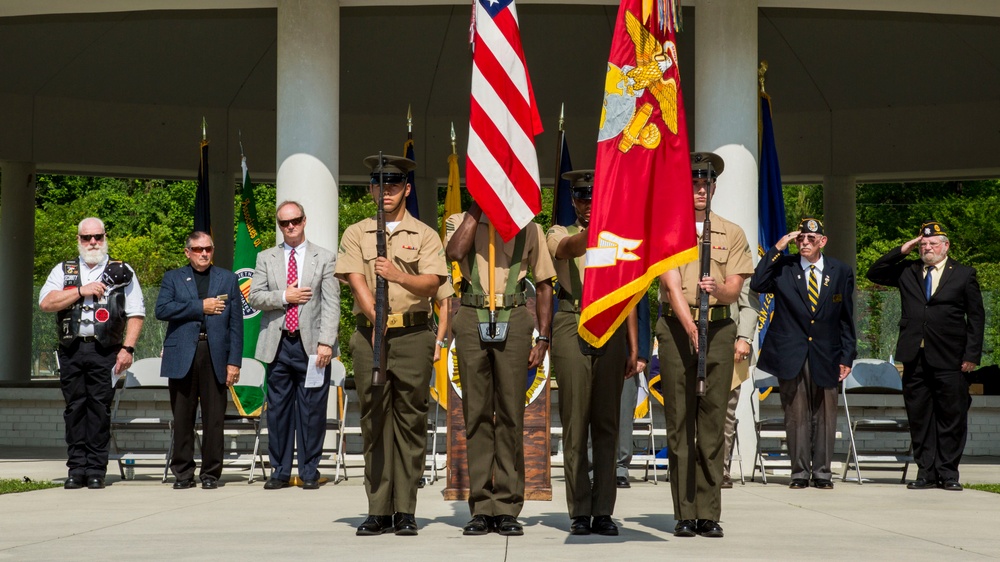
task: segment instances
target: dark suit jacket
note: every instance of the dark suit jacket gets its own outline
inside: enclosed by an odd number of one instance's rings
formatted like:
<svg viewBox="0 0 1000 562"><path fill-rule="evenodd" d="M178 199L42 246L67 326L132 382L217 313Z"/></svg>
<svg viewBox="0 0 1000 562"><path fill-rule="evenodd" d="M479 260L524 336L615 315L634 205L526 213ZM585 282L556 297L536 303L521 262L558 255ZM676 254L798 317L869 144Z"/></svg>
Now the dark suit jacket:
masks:
<svg viewBox="0 0 1000 562"><path fill-rule="evenodd" d="M814 384L826 388L835 387L839 382L839 365L851 366L856 356L856 340L853 299L855 280L853 270L836 259L826 256L817 309L813 314L808 300L806 274L801 267L799 254L784 255L772 247L758 264L750 283L750 289L759 293L773 293L775 305L773 316L756 367L786 381L796 377L807 359Z"/></svg>
<svg viewBox="0 0 1000 562"><path fill-rule="evenodd" d="M234 273L216 266L211 266L208 296L213 297L223 294L229 295L224 313L217 315L204 315L202 300L199 296L192 267L188 265L167 272L163 278L155 309L156 318L169 323L164 341L160 376L173 379L183 379L190 370L197 347L202 321L205 320L210 354L216 378L220 383L226 384L226 365L242 366L243 317L238 279Z"/></svg>
<svg viewBox="0 0 1000 562"><path fill-rule="evenodd" d="M899 288L901 302L901 314L895 359L905 363L916 359L923 340L925 359L932 368L958 371L964 360L978 365L981 359L985 324L985 315L981 292L976 277L976 270L948 258L936 291L929 301L925 298L923 264L920 259L908 259L899 246L893 249L873 263L866 276L874 283Z"/></svg>

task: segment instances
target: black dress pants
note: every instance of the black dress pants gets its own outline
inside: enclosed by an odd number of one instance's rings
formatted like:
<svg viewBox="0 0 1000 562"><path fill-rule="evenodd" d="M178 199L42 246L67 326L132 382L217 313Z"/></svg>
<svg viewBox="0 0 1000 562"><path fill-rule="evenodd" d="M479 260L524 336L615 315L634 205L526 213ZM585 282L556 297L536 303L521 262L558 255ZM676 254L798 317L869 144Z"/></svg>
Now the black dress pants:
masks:
<svg viewBox="0 0 1000 562"><path fill-rule="evenodd" d="M78 338L68 346L60 346L58 351L60 363L60 382L66 405L64 412L65 434L68 457L67 463L68 475L85 478L106 476L108 460L108 449L110 438L110 411L114 396L114 389L111 384L112 374L120 347L103 348L99 343Z"/></svg>
<svg viewBox="0 0 1000 562"><path fill-rule="evenodd" d="M168 380L171 407L174 417L174 450L170 464L171 470L177 480L193 479L195 469L194 452L195 428L199 403L201 407L203 432L202 443L202 462L200 476L203 480L207 477L218 479L221 475L224 446L224 418L228 400L227 386L219 382L214 371L207 341L199 341L191 367L185 378Z"/></svg>

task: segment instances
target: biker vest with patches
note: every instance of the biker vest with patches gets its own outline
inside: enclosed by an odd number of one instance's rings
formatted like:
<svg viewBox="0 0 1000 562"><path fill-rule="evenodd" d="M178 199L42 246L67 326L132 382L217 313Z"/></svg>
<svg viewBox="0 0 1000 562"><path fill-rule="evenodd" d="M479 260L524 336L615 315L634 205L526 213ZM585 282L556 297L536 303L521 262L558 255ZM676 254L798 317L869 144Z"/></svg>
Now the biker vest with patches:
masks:
<svg viewBox="0 0 1000 562"><path fill-rule="evenodd" d="M85 304L85 297L79 298L72 306L57 313L57 330L61 346L68 347L78 336L83 311L92 309L94 313L94 335L103 347L111 347L121 345L124 335L126 323L125 300L125 286L114 289L105 294L103 298L90 305ZM64 289L81 286L79 258L63 262ZM109 258L108 265L116 261Z"/></svg>

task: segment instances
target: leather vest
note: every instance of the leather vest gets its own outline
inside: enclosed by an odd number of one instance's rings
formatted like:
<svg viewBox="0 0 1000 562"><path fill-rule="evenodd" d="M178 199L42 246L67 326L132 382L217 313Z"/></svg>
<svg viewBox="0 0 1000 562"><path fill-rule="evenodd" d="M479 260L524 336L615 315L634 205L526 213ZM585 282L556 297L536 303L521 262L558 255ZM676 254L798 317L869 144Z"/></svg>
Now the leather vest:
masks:
<svg viewBox="0 0 1000 562"><path fill-rule="evenodd" d="M102 347L112 347L121 345L123 341L127 317L125 311L125 287L121 286L106 293L103 298L90 305L85 305L85 298L80 298L70 307L58 312L56 317L58 336L62 347L69 347L78 336L83 309L93 309L95 336ZM64 289L81 286L79 258L63 261ZM116 261L109 258L108 265Z"/></svg>

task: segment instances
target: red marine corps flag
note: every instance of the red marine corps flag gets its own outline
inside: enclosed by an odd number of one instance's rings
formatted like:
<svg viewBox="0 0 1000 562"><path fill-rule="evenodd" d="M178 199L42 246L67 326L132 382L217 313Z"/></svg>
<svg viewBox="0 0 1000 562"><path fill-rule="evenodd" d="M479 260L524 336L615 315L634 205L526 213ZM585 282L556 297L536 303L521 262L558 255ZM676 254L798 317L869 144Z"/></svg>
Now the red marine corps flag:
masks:
<svg viewBox="0 0 1000 562"><path fill-rule="evenodd" d="M579 335L591 345L600 346L611 336L656 276L697 258L690 160L685 115L682 101L675 33L681 3L674 0L621 0L608 65L597 150L591 221L588 231L588 244Z"/></svg>
<svg viewBox="0 0 1000 562"><path fill-rule="evenodd" d="M467 188L504 240L509 241L541 211L540 183L534 137L543 130L535 101L521 44L517 15L514 0L477 0L474 7L472 32L473 62L469 135L466 174Z"/></svg>

